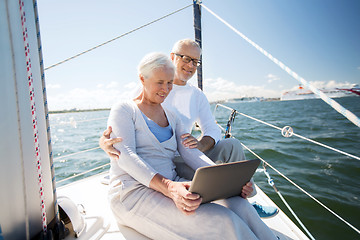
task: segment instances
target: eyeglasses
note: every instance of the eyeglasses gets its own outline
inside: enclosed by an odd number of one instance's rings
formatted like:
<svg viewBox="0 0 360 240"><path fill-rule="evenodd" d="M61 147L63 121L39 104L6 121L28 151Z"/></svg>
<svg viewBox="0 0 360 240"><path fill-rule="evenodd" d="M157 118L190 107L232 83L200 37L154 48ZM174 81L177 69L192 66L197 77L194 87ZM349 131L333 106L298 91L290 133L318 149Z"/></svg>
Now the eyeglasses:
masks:
<svg viewBox="0 0 360 240"><path fill-rule="evenodd" d="M188 62L192 61L193 66L199 66L201 65L201 61L197 59L192 58L188 56L175 53L173 53L177 56L181 57L183 62L186 63L190 63Z"/></svg>

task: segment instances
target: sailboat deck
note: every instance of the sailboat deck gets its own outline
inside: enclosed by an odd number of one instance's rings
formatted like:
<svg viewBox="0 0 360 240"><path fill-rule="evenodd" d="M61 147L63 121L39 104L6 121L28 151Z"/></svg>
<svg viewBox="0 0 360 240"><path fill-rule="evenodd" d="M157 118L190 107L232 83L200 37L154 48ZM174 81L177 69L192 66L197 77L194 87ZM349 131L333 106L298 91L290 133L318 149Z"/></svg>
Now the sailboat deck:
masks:
<svg viewBox="0 0 360 240"><path fill-rule="evenodd" d="M67 196L77 205L81 204L85 208L86 214L84 216L87 227L78 239L109 239L130 240L134 239L138 240L149 239L132 229L122 226L118 226L115 219L112 214L107 199L107 195L108 185L103 183L104 177L108 175L108 173L102 173L97 175L77 181L61 187L57 189L58 196ZM268 219L262 219L274 232L281 239L308 239L304 233L280 210L276 216ZM269 206L269 205L276 206L272 200L268 198L266 194L257 187L257 194L248 201L255 201L261 204ZM75 239L75 236L70 235L66 239Z"/></svg>

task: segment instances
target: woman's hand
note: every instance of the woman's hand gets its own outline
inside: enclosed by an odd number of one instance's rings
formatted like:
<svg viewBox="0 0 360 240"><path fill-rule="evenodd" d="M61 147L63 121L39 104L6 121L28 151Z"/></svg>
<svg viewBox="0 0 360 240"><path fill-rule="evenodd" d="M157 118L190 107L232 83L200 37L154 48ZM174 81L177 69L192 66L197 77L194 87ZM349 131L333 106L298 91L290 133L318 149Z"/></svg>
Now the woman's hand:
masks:
<svg viewBox="0 0 360 240"><path fill-rule="evenodd" d="M200 198L200 195L189 192L188 190L190 186L191 182L174 182L172 181L168 183L169 196L174 202L178 209L184 213L184 214L189 215L194 214L196 209L199 207L202 201L202 198Z"/></svg>
<svg viewBox="0 0 360 240"><path fill-rule="evenodd" d="M252 182L248 182L248 183L244 185L242 191L241 196L245 199L250 196L251 196L252 193L254 189L253 190L253 186Z"/></svg>
<svg viewBox="0 0 360 240"><path fill-rule="evenodd" d="M188 191L190 186L191 182L175 182L166 178L157 172L150 182L149 187L163 194L173 200L177 208L185 214L188 215L195 213L195 211L201 204L202 200L198 194L194 194Z"/></svg>
<svg viewBox="0 0 360 240"><path fill-rule="evenodd" d="M114 144L122 141L122 138L120 137L114 138L110 138L110 133L111 135L112 129L110 125L103 133L103 134L99 140L99 145L101 149L105 151L105 152L111 159L115 159L115 160L119 159L120 153L121 155L120 151L119 151L113 147Z"/></svg>

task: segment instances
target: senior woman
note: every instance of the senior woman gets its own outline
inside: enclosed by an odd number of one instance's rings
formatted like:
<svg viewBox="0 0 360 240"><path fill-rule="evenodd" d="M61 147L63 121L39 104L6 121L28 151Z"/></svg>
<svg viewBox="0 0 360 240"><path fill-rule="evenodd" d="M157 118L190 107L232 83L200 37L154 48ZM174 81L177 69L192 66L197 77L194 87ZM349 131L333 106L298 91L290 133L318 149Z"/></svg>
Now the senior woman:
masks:
<svg viewBox="0 0 360 240"><path fill-rule="evenodd" d="M201 197L188 191L191 182L177 176L173 159L177 151L181 154L187 164L194 169L215 164L197 149L189 149L183 146L180 136L184 134L181 123L173 113L165 109L161 105L171 90L175 68L171 61L166 55L159 53L152 53L145 56L141 61L138 67L139 78L143 87L139 96L132 100L119 103L113 106L109 115L108 124L113 130L113 137L121 136L124 140L114 146L122 153L118 160L111 159L109 199L112 211L119 224L128 226L153 239L276 239L271 230L264 224L248 201L239 196L204 204L201 204Z"/></svg>

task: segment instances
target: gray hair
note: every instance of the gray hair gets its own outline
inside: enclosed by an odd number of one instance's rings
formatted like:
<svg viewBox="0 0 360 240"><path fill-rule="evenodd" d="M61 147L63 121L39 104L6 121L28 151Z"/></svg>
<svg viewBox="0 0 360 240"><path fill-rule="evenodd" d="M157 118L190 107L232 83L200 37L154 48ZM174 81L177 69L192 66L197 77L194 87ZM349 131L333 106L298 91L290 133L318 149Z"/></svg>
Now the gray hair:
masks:
<svg viewBox="0 0 360 240"><path fill-rule="evenodd" d="M183 39L178 41L174 44L174 45L172 49L172 53L179 53L181 48L182 48L183 45L190 45L198 48L200 52L201 55L202 50L197 42L191 39Z"/></svg>
<svg viewBox="0 0 360 240"><path fill-rule="evenodd" d="M153 52L148 54L143 57L138 66L138 74L141 74L143 77L148 78L152 75L154 70L156 69L163 68L168 68L172 69L175 74L175 67L170 58L166 55L162 53L157 52Z"/></svg>

